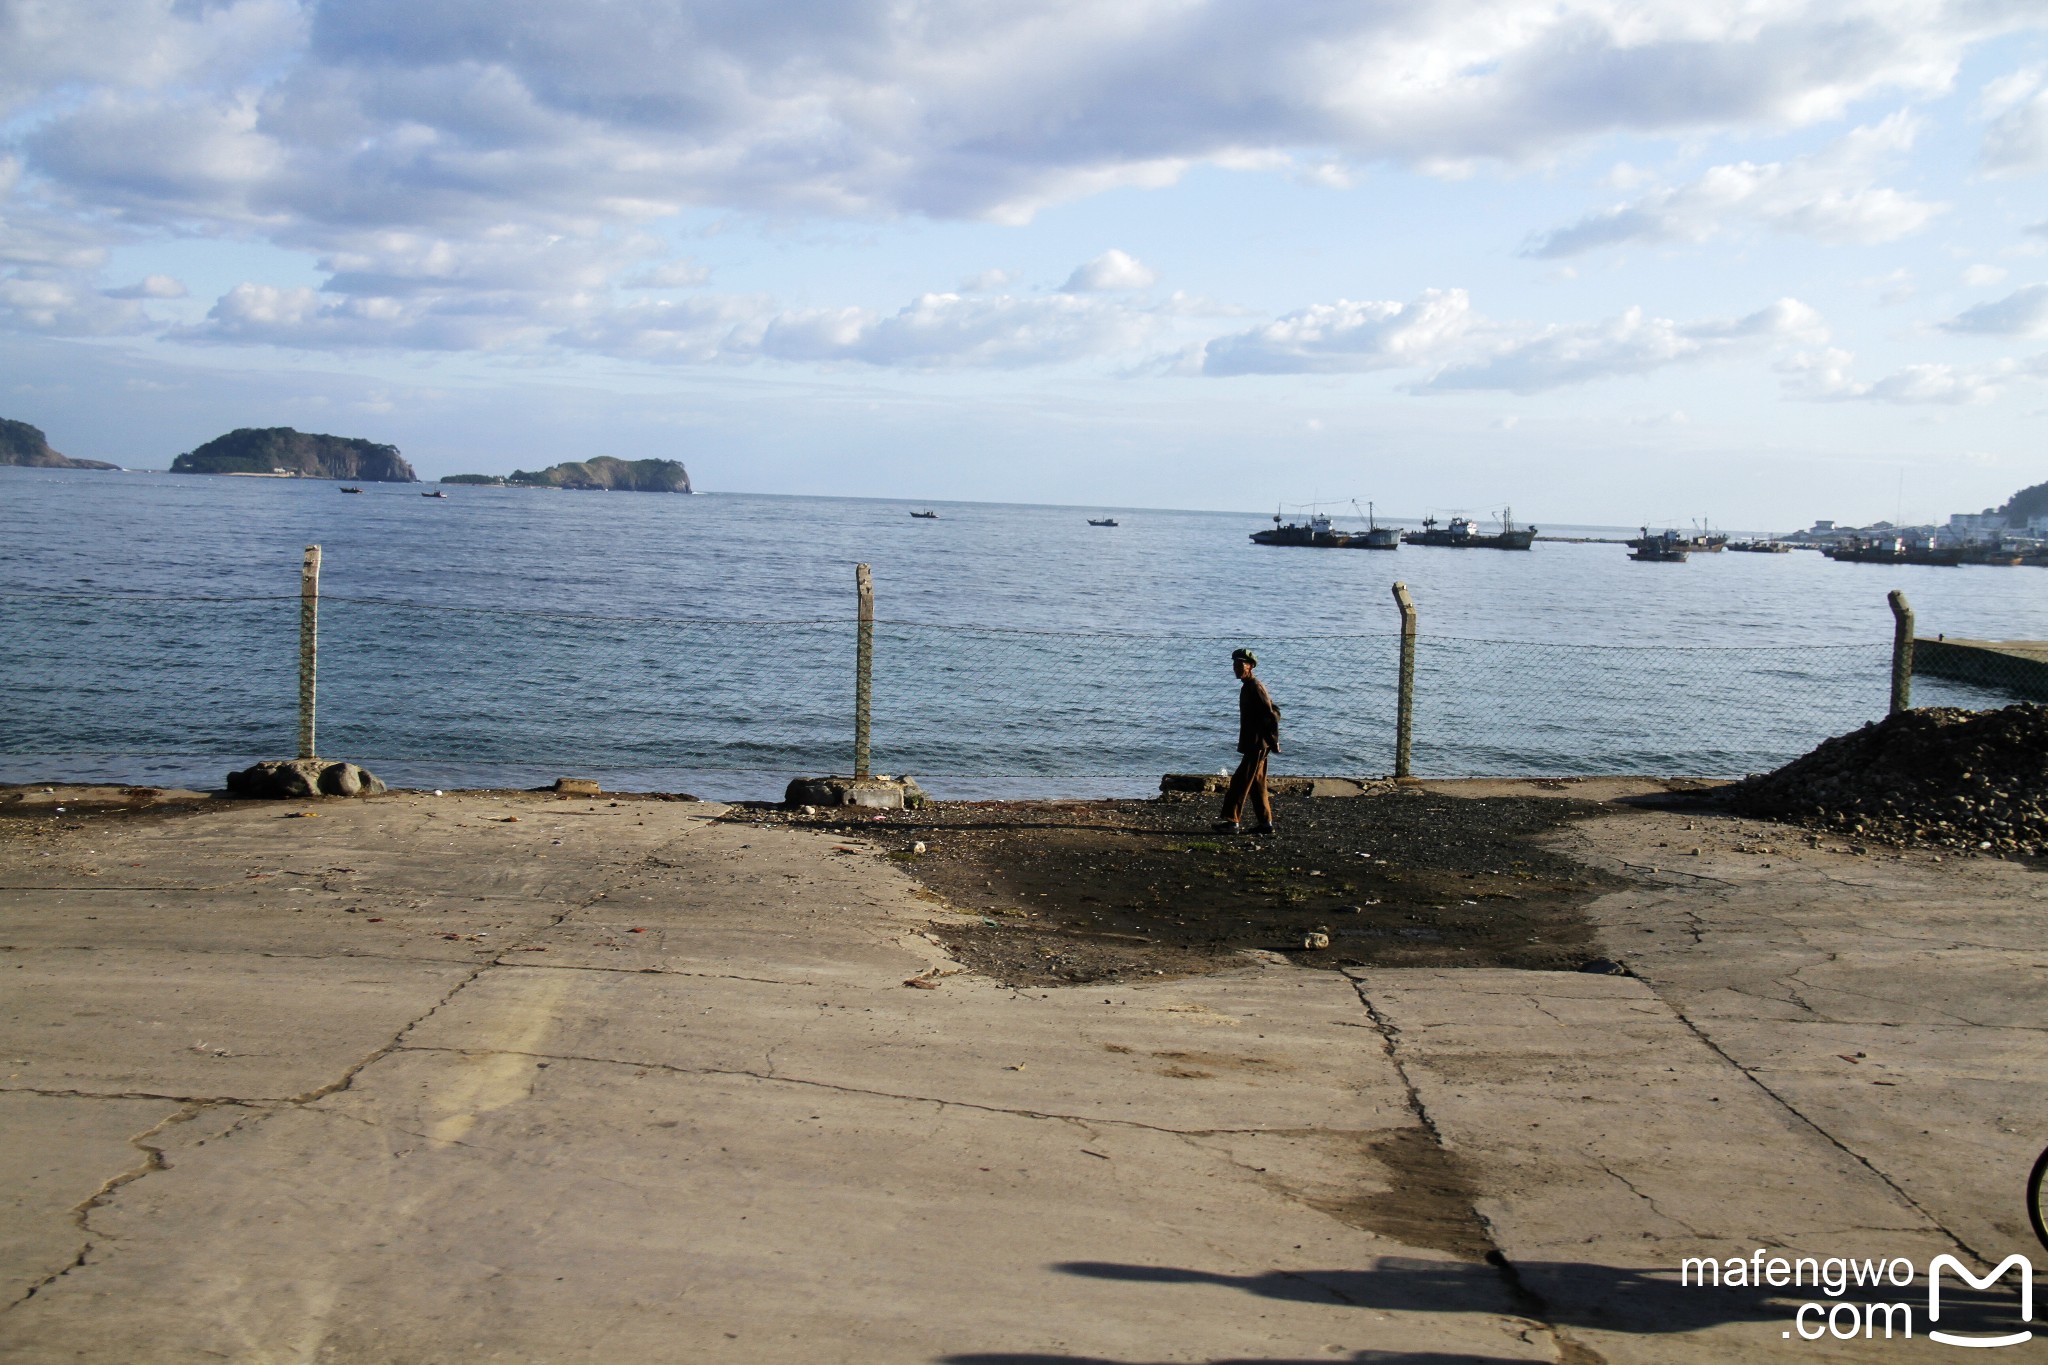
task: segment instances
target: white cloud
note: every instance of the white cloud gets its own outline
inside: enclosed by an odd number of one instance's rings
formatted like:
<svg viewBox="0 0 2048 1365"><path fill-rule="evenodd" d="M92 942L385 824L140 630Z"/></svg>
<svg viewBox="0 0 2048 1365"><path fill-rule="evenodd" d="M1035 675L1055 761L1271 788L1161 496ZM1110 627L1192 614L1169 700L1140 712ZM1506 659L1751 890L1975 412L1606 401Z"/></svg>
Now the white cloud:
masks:
<svg viewBox="0 0 2048 1365"><path fill-rule="evenodd" d="M189 291L184 283L172 276L161 274L151 274L134 284L120 288L103 291L109 299L175 299L188 297Z"/></svg>
<svg viewBox="0 0 2048 1365"><path fill-rule="evenodd" d="M1528 337L1505 343L1483 358L1449 364L1415 389L1419 393L1493 389L1526 394L1608 378L1643 374L1675 365L1760 349L1790 340L1817 340L1826 336L1817 312L1798 300L1784 299L1744 317L1684 323L1649 316L1634 307L1615 317L1591 323L1550 326Z"/></svg>
<svg viewBox="0 0 2048 1365"><path fill-rule="evenodd" d="M176 332L187 340L337 350L386 348L583 351L662 363L851 363L914 370L1025 368L1131 354L1185 311L1176 300L1152 307L1080 295L970 297L951 293L926 293L892 314L854 307L786 309L759 295L718 295L616 304L599 295L528 295L427 290L373 296L243 283L217 302L203 324Z"/></svg>
<svg viewBox="0 0 2048 1365"><path fill-rule="evenodd" d="M1816 402L1871 401L1907 406L1954 406L1982 403L1994 400L2024 367L2009 359L1982 366L1964 367L1941 363L1922 363L1905 366L1873 382L1856 381L1849 372L1854 358L1849 352L1833 348L1794 355L1779 365L1788 395Z"/></svg>
<svg viewBox="0 0 2048 1365"><path fill-rule="evenodd" d="M222 303L198 334L220 339L294 335L323 344L520 345L600 324L609 290L695 288L705 280L643 234L649 223L700 205L771 214L1026 220L1047 205L1125 187L1166 185L1203 164L1340 186L1378 162L1458 174L1491 164L1531 165L1604 138L1811 126L1870 99L1944 91L1971 45L2039 19L2018 0L1706 0L1682 7L1611 0L1449 0L1442 4L1274 7L1243 0L1141 0L1101 7L1051 0L930 7L871 0L747 7L724 0L609 0L601 20L553 0L0 0L0 195L9 195L0 262L17 270L94 270L120 233L244 234L320 258L332 277L308 309L249 294ZM1735 215L1831 241L1885 241L1916 229L1939 207L1877 184L1869 168L1910 140L1910 124L1895 118L1798 162L1726 166L1551 235L1546 255L1613 240L1710 235ZM919 354L915 337L948 335L969 355L1061 353L1061 337L1122 335L1108 314L1027 313L1012 299L1003 313L938 303L860 324L875 354ZM1329 337L1238 342L1238 361L1373 368L1376 320L1328 318ZM1066 283L1082 295L1147 288L1153 272L1123 253L1105 253ZM1014 347L970 334L1000 316L1020 328ZM1996 120L2019 115L2032 95L2008 90ZM1010 281L985 277L960 294L997 296ZM17 294L47 294L52 278L28 274ZM106 281L66 278L71 298Z"/></svg>
<svg viewBox="0 0 2048 1365"><path fill-rule="evenodd" d="M1962 277L1965 284L1974 288L1982 288L1997 284L2007 277L2008 272L2005 268L1983 263L1979 263L1966 268Z"/></svg>
<svg viewBox="0 0 2048 1365"><path fill-rule="evenodd" d="M1987 123L1980 155L1985 169L1994 176L2028 174L2048 167L2048 91L2041 90L2042 72L2037 68L2022 68L1988 83L1983 90L1979 108Z"/></svg>
<svg viewBox="0 0 2048 1365"><path fill-rule="evenodd" d="M190 341L275 345L289 348L331 350L415 349L421 350L492 351L540 343L546 330L516 304L502 299L459 297L455 300L424 294L407 297L327 294L306 287L288 288L244 283L217 301L202 325L172 329L171 335Z"/></svg>
<svg viewBox="0 0 2048 1365"><path fill-rule="evenodd" d="M641 270L621 280L622 287L637 289L666 289L695 287L709 281L708 268L686 261L665 263Z"/></svg>
<svg viewBox="0 0 2048 1365"><path fill-rule="evenodd" d="M1978 305L1941 324L1944 331L1961 334L2016 337L2048 334L2048 285L2036 284L2023 287L1998 300Z"/></svg>
<svg viewBox="0 0 2048 1365"><path fill-rule="evenodd" d="M1158 280L1156 272L1135 258L1118 249L1109 249L1093 259L1076 268L1061 288L1061 292L1074 293L1137 290L1147 288Z"/></svg>
<svg viewBox="0 0 2048 1365"><path fill-rule="evenodd" d="M1917 291L1917 283L1911 270L1901 266L1881 276L1859 280L1858 285L1876 290L1876 301L1882 306L1892 306L1912 298Z"/></svg>
<svg viewBox="0 0 2048 1365"><path fill-rule="evenodd" d="M1168 183L1192 165L1265 166L1332 182L1375 160L1431 167L1532 161L1613 132L1647 134L1812 124L1881 93L1941 91L1970 43L2029 22L2025 7L1969 0L1785 0L1644 7L1612 0L1473 0L1435 5L1275 8L1240 0L1149 0L1109 7L1040 2L931 9L872 0L759 8L696 0L613 0L601 21L551 0L366 0L301 7L290 0L11 0L0 87L39 116L36 161L84 201L117 200L133 213L273 213L303 229L322 224L446 231L474 222L657 215L691 203L867 215L905 212L1016 221L1046 204L1124 186Z"/></svg>
<svg viewBox="0 0 2048 1365"><path fill-rule="evenodd" d="M1874 183L1876 177L1912 146L1919 125L1911 116L1899 112L1875 125L1854 130L1822 151L1786 162L1758 164L1744 162L1714 166L1694 180L1582 218L1576 223L1538 236L1524 253L1539 258L1557 258L1630 242L1700 242L1725 232L1741 219L1753 220L1775 230L1833 243L1887 242L1916 232L1946 207Z"/></svg>
<svg viewBox="0 0 2048 1365"><path fill-rule="evenodd" d="M992 268L978 273L962 281L958 288L959 293L986 293L998 291L1006 287L1016 279L1015 273L1009 270Z"/></svg>
<svg viewBox="0 0 2048 1365"><path fill-rule="evenodd" d="M146 329L150 322L137 303L111 298L76 279L59 273L17 272L0 278L0 326L12 330L59 336L107 336L136 333Z"/></svg>
<svg viewBox="0 0 2048 1365"><path fill-rule="evenodd" d="M1473 322L1468 294L1463 289L1427 290L1415 302L1342 300L1301 310L1247 331L1208 341L1196 360L1200 372L1212 376L1259 374L1362 372L1427 364L1466 334Z"/></svg>
<svg viewBox="0 0 2048 1365"><path fill-rule="evenodd" d="M27 108L53 93L84 85L129 90L164 90L191 84L238 83L305 44L307 8L292 0L33 0L8 0L0 5L0 115Z"/></svg>

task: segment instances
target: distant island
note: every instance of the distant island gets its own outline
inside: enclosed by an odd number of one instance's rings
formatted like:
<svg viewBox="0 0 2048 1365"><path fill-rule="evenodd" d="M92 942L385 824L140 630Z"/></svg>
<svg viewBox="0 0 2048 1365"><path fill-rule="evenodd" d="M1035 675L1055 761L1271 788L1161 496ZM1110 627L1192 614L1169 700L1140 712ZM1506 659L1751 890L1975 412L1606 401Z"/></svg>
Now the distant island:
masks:
<svg viewBox="0 0 2048 1365"><path fill-rule="evenodd" d="M290 428L237 429L176 457L169 472L179 474L259 475L384 482L418 482L417 475L395 447L363 439L300 432Z"/></svg>
<svg viewBox="0 0 2048 1365"><path fill-rule="evenodd" d="M693 490L684 464L663 458L628 461L604 455L587 461L561 463L538 472L516 471L509 476L465 474L442 477L441 483L569 489L677 493L690 494Z"/></svg>
<svg viewBox="0 0 2048 1365"><path fill-rule="evenodd" d="M111 463L67 457L50 447L43 431L27 423L0 418L0 465L49 468L117 470L121 467Z"/></svg>

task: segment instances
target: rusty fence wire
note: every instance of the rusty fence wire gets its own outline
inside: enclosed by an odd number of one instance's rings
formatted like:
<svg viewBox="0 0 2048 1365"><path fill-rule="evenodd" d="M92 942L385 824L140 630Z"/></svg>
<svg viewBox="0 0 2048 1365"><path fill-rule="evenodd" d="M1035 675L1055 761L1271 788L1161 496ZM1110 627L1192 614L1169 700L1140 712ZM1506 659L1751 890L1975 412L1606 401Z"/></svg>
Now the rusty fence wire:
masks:
<svg viewBox="0 0 2048 1365"><path fill-rule="evenodd" d="M617 784L761 796L795 775L849 770L853 756L854 621L753 621L447 606L328 596L320 602L319 747L408 785L525 785L569 772ZM1235 695L1229 651L1248 645L1284 714L1280 772L1371 775L1392 770L1400 640L1395 633L1273 636L1057 632L883 620L874 635L873 767L917 776L938 793L1027 795L1152 788L1161 773L1213 771L1234 761ZM1890 645L1642 647L1423 637L1417 639L1413 771L1422 776L1645 774L1737 775L1773 767L1887 710ZM217 784L227 767L294 751L298 596L219 598L0 594L0 777ZM1997 705L2012 699L1995 686L1915 678L1915 704Z"/></svg>

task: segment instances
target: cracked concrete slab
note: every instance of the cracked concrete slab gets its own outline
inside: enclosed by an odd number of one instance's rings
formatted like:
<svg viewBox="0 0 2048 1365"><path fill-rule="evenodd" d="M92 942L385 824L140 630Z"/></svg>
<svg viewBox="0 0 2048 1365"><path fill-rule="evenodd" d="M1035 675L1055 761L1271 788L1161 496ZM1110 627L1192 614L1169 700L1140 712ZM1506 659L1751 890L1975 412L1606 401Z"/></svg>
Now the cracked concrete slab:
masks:
<svg viewBox="0 0 2048 1365"><path fill-rule="evenodd" d="M1789 1316L1759 1303L1729 1304L1710 1292L1674 1287L1684 1257L1747 1257L1759 1244L1822 1256L1911 1256L1919 1262L1958 1248L1927 1216L1823 1133L1804 1123L1723 1060L1642 982L1623 977L1487 970L1356 972L1360 992L1384 1026L1423 1111L1449 1148L1479 1173L1478 1211L1548 1318L1610 1362L1740 1357L1759 1341L1759 1323Z"/></svg>
<svg viewBox="0 0 2048 1365"><path fill-rule="evenodd" d="M1772 827L1624 808L1559 835L1576 856L1634 879L1592 907L1602 946L1637 978L1498 971L1311 972L1265 956L1217 977L1015 992L961 971L927 929L956 917L873 853L810 829L716 823L714 806L469 792L0 823L0 1171L26 1184L23 1239L0 1243L20 1303L0 1315L0 1347L11 1359L1088 1360L1747 1360L1779 1345L1785 1302L1671 1287L1679 1256L1795 1246L1826 1255L2008 1251L2017 1204L1994 1196L2042 1134L2038 917L2048 880L2019 867L1860 856ZM1556 794L1610 799L1660 786L1558 784ZM1869 1346L1812 1342L1799 1355L1866 1358Z"/></svg>
<svg viewBox="0 0 2048 1365"><path fill-rule="evenodd" d="M145 1157L129 1140L181 1112L178 1105L164 1101L112 1100L16 1092L0 1094L0 1167L0 1208L0 1304L12 1304L77 1260L90 1240L82 1225L82 1207L109 1182L142 1166Z"/></svg>
<svg viewBox="0 0 2048 1365"><path fill-rule="evenodd" d="M228 886L203 913L243 921L211 944L204 924L84 955L122 969L92 978L50 946L9 955L33 994L19 1022L76 1024L63 1010L88 998L108 1013L66 1050L37 1035L34 1065L59 1078L196 1083L225 1099L160 1135L163 1157L84 1214L93 1254L0 1319L0 1350L24 1360L106 1357L367 1360L406 1358L920 1360L994 1352L1292 1358L1380 1350L1476 1359L1554 1359L1556 1344L1500 1271L1476 1259L1467 1204L1411 1198L1419 1131L1378 1037L1343 980L1266 961L1220 977L1090 992L1013 992L961 974L922 927L942 915L886 861L814 833L709 825L701 809L644 810L623 841L563 834L569 812L504 819L505 804L476 797L321 803L317 836L269 807L183 817L198 850L181 883ZM339 953L357 928L310 909L378 892L388 903L460 904L473 868L512 933L470 962L395 929L376 959ZM230 1045L230 1057L166 1054L121 1019L157 1002L169 980ZM0 930L29 921L83 932L105 893L71 889L0 900ZM351 868L351 882L252 892L227 880L292 860L258 857L283 838L304 864ZM133 848L111 824L84 831L95 854L177 866L175 842ZM349 986L386 988L376 1011L340 1009ZM266 956L263 940L323 955Z"/></svg>
<svg viewBox="0 0 2048 1365"><path fill-rule="evenodd" d="M1571 836L1579 856L1598 863L1686 861L1713 873L1715 883L1686 892L1616 892L1591 906L1604 943L1725 1056L1894 1184L1981 1258L2035 1249L2020 1198L2028 1170L2048 1137L2048 1093L2037 1083L2048 1062L2048 953L2040 947L2048 880L2038 865L1874 848L1859 854L1838 838L1808 840L1804 831L1762 822L1663 812L1641 812L1581 825ZM1676 909L1699 935L1644 931L1669 925Z"/></svg>

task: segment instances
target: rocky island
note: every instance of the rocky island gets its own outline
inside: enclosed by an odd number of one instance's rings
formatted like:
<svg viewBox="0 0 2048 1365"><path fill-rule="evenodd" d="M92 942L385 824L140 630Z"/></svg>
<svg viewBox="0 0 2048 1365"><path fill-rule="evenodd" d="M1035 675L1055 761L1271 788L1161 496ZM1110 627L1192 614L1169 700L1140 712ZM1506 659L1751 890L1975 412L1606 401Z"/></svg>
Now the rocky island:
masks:
<svg viewBox="0 0 2048 1365"><path fill-rule="evenodd" d="M0 418L0 465L47 468L116 470L121 467L111 463L67 457L50 447L43 431L27 423Z"/></svg>
<svg viewBox="0 0 2048 1365"><path fill-rule="evenodd" d="M508 477L489 475L459 475L444 477L442 483L594 490L679 493L693 493L686 467L678 461L664 459L624 460L604 455L587 461L561 463L538 472L516 471Z"/></svg>
<svg viewBox="0 0 2048 1365"><path fill-rule="evenodd" d="M363 439L299 432L289 427L235 429L175 458L170 473L196 474L279 475L308 478L389 482L418 482L417 475L395 447Z"/></svg>

